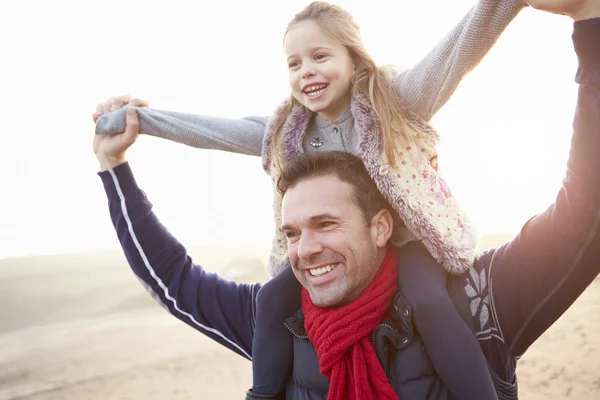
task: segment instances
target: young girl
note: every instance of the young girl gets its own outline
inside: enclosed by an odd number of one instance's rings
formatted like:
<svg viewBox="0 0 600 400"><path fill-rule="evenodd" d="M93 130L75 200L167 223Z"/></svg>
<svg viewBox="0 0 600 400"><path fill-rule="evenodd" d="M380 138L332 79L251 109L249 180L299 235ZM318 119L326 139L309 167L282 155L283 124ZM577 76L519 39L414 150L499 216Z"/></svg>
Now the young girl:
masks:
<svg viewBox="0 0 600 400"><path fill-rule="evenodd" d="M229 120L139 108L140 132L173 140L196 147L217 149L262 156L264 167L276 183L279 172L287 159L301 153L340 150L350 152L361 157L378 187L398 213L403 222L396 229L393 242L398 248L400 289L413 308L414 322L430 353L445 356L432 361L440 377L457 399L492 399L496 397L483 355L473 334L460 318L446 291L446 271L461 274L469 268L475 253L475 237L465 215L459 209L449 189L439 175L435 147L438 134L426 123L448 99L464 75L478 63L507 25L524 5L520 0L482 0L436 48L417 66L399 76L390 70L377 67L362 45L358 26L347 12L336 6L321 2L311 3L289 23L284 39L292 95L276 112L272 118L249 118L241 120ZM274 205L276 234L268 268L274 279L263 286L259 292L256 317L261 323L255 326L269 326L280 330L279 339L267 341L260 330L255 331L252 354L255 361L267 354L291 354L291 337L281 322L300 307L299 285L287 265L286 242L279 229L281 197L276 190ZM253 362L253 387L247 398L283 398L292 363L291 357L282 356L276 359ZM125 129L125 110L112 111L130 103L128 98L115 98L98 107L94 118L97 122L96 134L120 133ZM268 291L274 291L280 296L297 297L296 306L286 309L260 301ZM262 352L267 346L278 351ZM138 100L128 105L143 105Z"/></svg>

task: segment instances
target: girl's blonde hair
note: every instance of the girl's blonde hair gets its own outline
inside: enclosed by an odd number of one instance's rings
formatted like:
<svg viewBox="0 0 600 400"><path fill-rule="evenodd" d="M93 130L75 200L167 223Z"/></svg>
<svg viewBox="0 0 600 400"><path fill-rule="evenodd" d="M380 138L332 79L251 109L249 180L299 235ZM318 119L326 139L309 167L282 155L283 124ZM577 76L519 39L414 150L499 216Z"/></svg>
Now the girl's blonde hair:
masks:
<svg viewBox="0 0 600 400"><path fill-rule="evenodd" d="M352 84L352 90L366 95L370 101L372 108L378 117L383 140L383 146L387 160L395 168L395 155L397 139L402 136L410 142L414 140L409 132L410 128L406 121L403 109L392 82L393 74L393 69L389 67L378 67L366 50L362 42L359 25L355 21L351 14L340 7L326 2L316 1L306 7L291 20L286 30L286 34L297 23L308 20L314 21L327 35L336 40L347 48L353 61L355 68ZM279 145L281 139L280 132L285 122L285 117L278 121L271 145L271 154L279 167L281 157ZM289 115L293 107L299 104L292 94L285 114Z"/></svg>

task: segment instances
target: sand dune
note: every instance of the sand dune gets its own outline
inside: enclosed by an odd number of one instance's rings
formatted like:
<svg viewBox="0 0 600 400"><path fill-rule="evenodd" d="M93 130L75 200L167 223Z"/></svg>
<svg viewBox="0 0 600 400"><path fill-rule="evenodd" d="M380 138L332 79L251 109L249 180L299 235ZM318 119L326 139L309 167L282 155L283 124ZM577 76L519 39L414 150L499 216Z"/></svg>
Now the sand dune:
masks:
<svg viewBox="0 0 600 400"><path fill-rule="evenodd" d="M144 399L227 399L242 398L251 381L251 366L249 362L219 346L168 314L154 303L140 286L118 253L93 254L0 261L0 359L0 400ZM528 352L520 362L518 370L521 388L521 398L527 400L562 398L589 400L600 399L600 282L596 281L556 325L550 329ZM233 251L229 248L199 249L191 253L201 255L204 263L235 278L250 281L267 279L261 265L268 245Z"/></svg>

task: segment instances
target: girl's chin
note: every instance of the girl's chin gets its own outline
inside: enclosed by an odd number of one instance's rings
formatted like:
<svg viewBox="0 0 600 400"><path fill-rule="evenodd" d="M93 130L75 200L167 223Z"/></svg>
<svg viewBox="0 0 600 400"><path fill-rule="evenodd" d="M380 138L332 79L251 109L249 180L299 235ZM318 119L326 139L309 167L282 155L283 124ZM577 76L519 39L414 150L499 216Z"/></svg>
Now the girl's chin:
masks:
<svg viewBox="0 0 600 400"><path fill-rule="evenodd" d="M331 117L337 113L333 108L329 102L325 101L325 99L309 100L308 101L304 98L298 99L296 96L295 98L301 105L305 107L312 112L316 113L322 118L328 120L332 120L336 119Z"/></svg>
<svg viewBox="0 0 600 400"><path fill-rule="evenodd" d="M308 101L304 100L302 103L305 107L312 111L316 113L326 112L330 106L329 102L324 99L318 99L314 100L310 100Z"/></svg>

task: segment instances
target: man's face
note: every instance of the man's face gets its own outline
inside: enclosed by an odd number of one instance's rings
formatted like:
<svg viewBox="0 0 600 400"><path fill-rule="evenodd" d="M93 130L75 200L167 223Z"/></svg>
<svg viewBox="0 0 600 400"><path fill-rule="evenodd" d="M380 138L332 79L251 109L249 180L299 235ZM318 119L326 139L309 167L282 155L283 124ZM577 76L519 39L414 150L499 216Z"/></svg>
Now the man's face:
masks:
<svg viewBox="0 0 600 400"><path fill-rule="evenodd" d="M335 175L328 175L301 181L285 193L282 206L282 230L288 239L288 254L295 276L308 291L314 304L320 307L330 307L346 304L356 299L369 284L376 274L385 255L385 246L387 238L382 239L376 216L370 223L366 222L364 214L353 199L354 190L351 185L340 180Z"/></svg>

